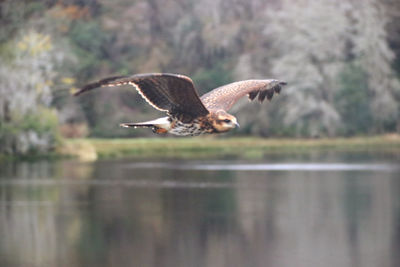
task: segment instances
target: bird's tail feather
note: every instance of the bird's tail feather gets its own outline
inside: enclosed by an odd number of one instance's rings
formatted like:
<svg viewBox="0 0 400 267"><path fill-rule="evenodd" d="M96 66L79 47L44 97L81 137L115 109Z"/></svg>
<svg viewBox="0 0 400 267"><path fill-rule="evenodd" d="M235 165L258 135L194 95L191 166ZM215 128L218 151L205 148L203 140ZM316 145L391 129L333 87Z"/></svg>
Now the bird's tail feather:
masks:
<svg viewBox="0 0 400 267"><path fill-rule="evenodd" d="M168 132L168 128L165 128L161 126L163 125L152 123L155 121L150 121L148 122L130 123L124 123L120 124L121 127L130 128L151 128L154 133L161 134L165 134Z"/></svg>
<svg viewBox="0 0 400 267"><path fill-rule="evenodd" d="M144 122L128 123L123 123L119 125L122 127L128 128L133 127L135 128L140 127L151 127L162 128L166 130L169 130L171 126L171 123L167 116L153 120Z"/></svg>
<svg viewBox="0 0 400 267"><path fill-rule="evenodd" d="M155 126L154 124L144 123L121 123L120 125L121 127L130 128L137 128L141 127L146 128L150 128Z"/></svg>

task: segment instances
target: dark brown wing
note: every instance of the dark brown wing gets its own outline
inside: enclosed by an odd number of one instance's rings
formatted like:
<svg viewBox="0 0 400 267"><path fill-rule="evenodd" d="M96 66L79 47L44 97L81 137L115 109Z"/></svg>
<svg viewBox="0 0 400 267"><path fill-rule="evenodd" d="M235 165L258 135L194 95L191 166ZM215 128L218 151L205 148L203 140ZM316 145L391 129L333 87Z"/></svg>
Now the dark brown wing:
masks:
<svg viewBox="0 0 400 267"><path fill-rule="evenodd" d="M202 96L201 100L208 110L222 109L226 111L230 109L239 99L248 94L249 100L254 100L258 95L258 100L262 103L266 97L269 101L273 97L274 93L280 93L282 86L287 83L276 80L249 80L236 82L219 87Z"/></svg>
<svg viewBox="0 0 400 267"><path fill-rule="evenodd" d="M86 85L73 95L75 96L98 87L126 85L127 84L133 85L145 100L156 109L174 114L187 114L194 117L207 115L209 112L200 99L192 81L189 77L183 75L163 73L154 73L150 74L139 74L128 77L121 76L111 77Z"/></svg>

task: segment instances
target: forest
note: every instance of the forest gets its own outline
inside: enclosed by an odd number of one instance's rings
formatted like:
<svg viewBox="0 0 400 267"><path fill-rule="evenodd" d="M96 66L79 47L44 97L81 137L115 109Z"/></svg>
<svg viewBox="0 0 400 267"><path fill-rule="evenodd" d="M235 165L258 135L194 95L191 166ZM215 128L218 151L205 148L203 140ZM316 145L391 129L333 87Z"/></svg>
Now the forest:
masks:
<svg viewBox="0 0 400 267"><path fill-rule="evenodd" d="M283 80L288 83L280 95L268 103L247 105L246 99L238 103L232 111L240 122L241 128L228 135L272 137L340 137L375 135L400 132L400 1L396 0L188 0L86 0L1 0L0 5L0 124L0 154L22 154L34 151L44 152L53 149L62 138L85 137L142 137L154 135L151 131L129 130L118 127L120 122L151 119L160 113L147 105L132 87L106 88L74 98L71 94L86 83L109 76L153 72L164 72L185 74L192 78L200 95L223 84L240 80L273 78Z"/></svg>

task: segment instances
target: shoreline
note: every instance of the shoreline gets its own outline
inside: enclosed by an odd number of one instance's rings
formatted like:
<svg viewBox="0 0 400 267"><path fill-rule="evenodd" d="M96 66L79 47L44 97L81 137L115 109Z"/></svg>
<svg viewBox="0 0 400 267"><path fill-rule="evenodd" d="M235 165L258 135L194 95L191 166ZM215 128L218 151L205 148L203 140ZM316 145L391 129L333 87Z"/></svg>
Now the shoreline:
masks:
<svg viewBox="0 0 400 267"><path fill-rule="evenodd" d="M56 150L55 155L61 156L78 158L85 161L93 161L99 159L130 158L137 159L155 158L162 159L181 159L230 157L245 158L260 158L267 153L305 153L315 151L319 152L328 151L344 152L347 151L352 152L389 153L395 155L400 155L400 135L396 134L387 135L364 137L338 138L304 139L255 138L247 137L214 138L210 137L182 138L143 138L121 139L101 139L95 138L73 139L65 139L61 145Z"/></svg>

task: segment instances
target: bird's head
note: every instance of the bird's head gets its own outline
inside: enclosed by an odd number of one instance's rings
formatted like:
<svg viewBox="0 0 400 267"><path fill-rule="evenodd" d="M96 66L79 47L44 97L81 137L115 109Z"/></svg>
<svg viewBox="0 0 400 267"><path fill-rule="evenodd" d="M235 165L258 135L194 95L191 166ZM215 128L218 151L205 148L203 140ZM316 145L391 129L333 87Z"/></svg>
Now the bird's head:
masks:
<svg viewBox="0 0 400 267"><path fill-rule="evenodd" d="M212 125L217 132L221 133L226 132L236 127L239 127L236 117L233 116L222 110L219 110L213 114L211 122L212 122Z"/></svg>

